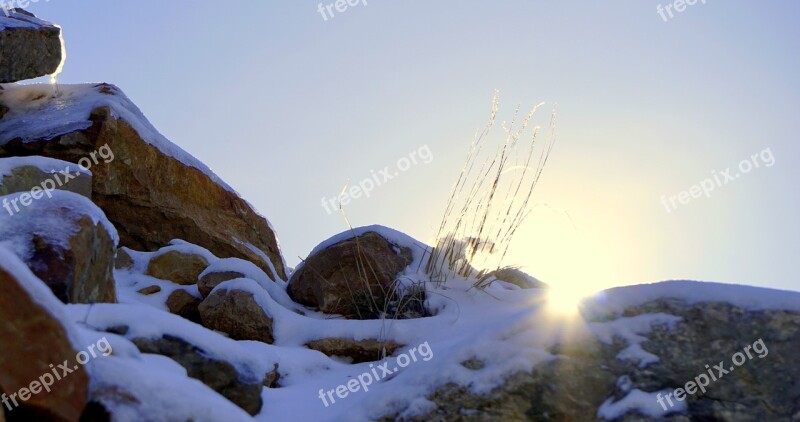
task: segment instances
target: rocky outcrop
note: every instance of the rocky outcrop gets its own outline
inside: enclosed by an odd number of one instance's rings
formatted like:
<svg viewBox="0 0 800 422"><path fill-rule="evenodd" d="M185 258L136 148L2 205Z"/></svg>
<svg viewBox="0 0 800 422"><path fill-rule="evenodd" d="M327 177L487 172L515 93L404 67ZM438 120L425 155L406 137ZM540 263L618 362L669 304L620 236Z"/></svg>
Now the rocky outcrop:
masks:
<svg viewBox="0 0 800 422"><path fill-rule="evenodd" d="M53 191L51 199L44 197L38 200L32 200L26 208L22 199L25 194L9 195L1 199L20 205L18 214L0 213L0 240L6 241L15 246L14 251L41 280L45 282L59 299L66 303L116 303L116 289L113 274L113 263L116 250L117 234L100 210L87 199L71 192Z"/></svg>
<svg viewBox="0 0 800 422"><path fill-rule="evenodd" d="M6 398L13 394L20 407L16 407L8 413L10 420L31 420L74 421L78 420L86 404L88 392L89 378L84 368L77 365L75 359L77 352L69 341L67 333L61 323L33 297L22 285L22 281L4 268L9 262L3 260L0 264L0 346L0 389ZM53 370L49 364L61 364L68 361L69 376L59 380L43 374L51 374ZM42 381L58 387L51 387L49 394L42 391ZM32 381L36 381L45 378L36 386L32 386ZM0 410L0 415L8 408L4 405ZM32 394L31 388L40 390Z"/></svg>
<svg viewBox="0 0 800 422"><path fill-rule="evenodd" d="M58 68L62 61L62 44L60 39L61 29L54 25L39 19L21 9L12 9L7 17L0 9L0 83L9 83L53 74Z"/></svg>
<svg viewBox="0 0 800 422"><path fill-rule="evenodd" d="M180 285L192 285L197 284L199 275L208 267L209 263L207 259L199 255L181 252L173 250L157 255L150 260L146 273L146 275L163 280L167 280Z"/></svg>
<svg viewBox="0 0 800 422"><path fill-rule="evenodd" d="M368 319L379 317L389 306L389 302L395 299L394 283L399 273L405 269L412 261L411 251L407 248L395 246L376 232L367 232L362 235L334 244L313 254L293 273L288 286L288 292L295 301L304 305L317 308L326 313L341 314L348 318Z"/></svg>
<svg viewBox="0 0 800 422"><path fill-rule="evenodd" d="M660 300L626 309L622 314L604 317L600 323L612 323L617 319L659 313L681 317L674 326L655 325L641 345L644 351L658 356L659 360L644 364L634 360L620 359L620 353L630 345L618 337L608 344L590 337L566 342L553 351L559 358L537 365L531 373L522 372L512 375L498 388L485 395L478 395L455 384L446 384L428 398L437 405L437 409L428 415L414 419L420 421L485 421L502 420L525 421L603 421L598 409L618 403L634 391L653 393L645 404L658 411L665 410L668 415L655 417L630 409L615 420L624 422L661 420L676 421L800 421L800 390L796 382L800 367L796 354L800 347L800 313L784 311L757 311L740 308L727 303L700 303L690 305L678 300ZM704 375L708 384L704 393L695 386L696 394L685 394L686 409L672 408L665 399L662 407L656 400L655 392L671 393ZM713 367L721 363L724 374ZM716 380L709 379L708 372L713 371ZM480 366L464 365L479 371ZM734 358L744 363L734 366ZM673 395L672 403L679 403Z"/></svg>
<svg viewBox="0 0 800 422"><path fill-rule="evenodd" d="M259 341L270 344L274 342L272 317L256 302L253 293L235 289L226 289L222 286L205 299L200 305L199 310L203 325L207 328L225 333L235 340L250 340Z"/></svg>
<svg viewBox="0 0 800 422"><path fill-rule="evenodd" d="M202 165L160 135L145 119L138 110L115 86L101 84L94 86L60 86L61 98L58 107L50 94L32 92L30 101L7 104L15 118L6 117L0 121L0 157L40 155L76 163L105 147L109 153L91 167L93 175L92 199L104 212L120 233L121 245L140 251L153 251L167 245L172 239L181 239L204 247L219 257L237 257L253 262L274 279L273 267L279 278L285 279L286 275L276 236L266 219ZM25 126L22 121L34 107L40 118L60 121L59 125ZM42 87L13 87L34 91ZM64 115L73 116L74 120L64 121Z"/></svg>
<svg viewBox="0 0 800 422"><path fill-rule="evenodd" d="M357 341L352 339L344 338L331 338L312 341L306 344L309 349L316 350L328 356L333 357L347 358L353 363L360 363L378 361L387 356L391 356L399 349L404 346L390 340L380 341L373 339L369 339Z"/></svg>
<svg viewBox="0 0 800 422"><path fill-rule="evenodd" d="M87 198L91 198L92 187L92 177L90 172L81 168L75 164L44 157L14 157L10 158L0 158L0 196L21 192L29 192L34 189L44 190L45 192L58 189L79 194ZM66 172L70 176L64 176Z"/></svg>
<svg viewBox="0 0 800 422"><path fill-rule="evenodd" d="M157 339L138 338L133 341L142 353L149 353L162 355L170 358L181 365L187 370L188 376L199 380L250 414L255 415L259 412L262 406L261 392L263 385L263 379L252 377L247 374L242 374L231 364L222 360L210 358L204 350L180 338L166 335Z"/></svg>
<svg viewBox="0 0 800 422"><path fill-rule="evenodd" d="M523 289L540 289L549 287L546 284L529 275L517 268L507 267L490 272L479 279L477 284L482 286L490 284L495 281L501 281L515 285Z"/></svg>

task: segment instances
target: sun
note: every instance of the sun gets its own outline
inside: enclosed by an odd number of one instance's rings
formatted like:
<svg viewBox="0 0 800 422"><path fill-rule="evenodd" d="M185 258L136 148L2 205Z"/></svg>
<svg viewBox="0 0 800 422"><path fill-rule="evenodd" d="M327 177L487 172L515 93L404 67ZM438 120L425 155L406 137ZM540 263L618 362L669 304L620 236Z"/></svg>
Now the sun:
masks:
<svg viewBox="0 0 800 422"><path fill-rule="evenodd" d="M546 290L545 299L545 305L548 312L556 315L567 316L577 315L579 312L579 306L581 302L587 295L584 291L566 286L554 286Z"/></svg>

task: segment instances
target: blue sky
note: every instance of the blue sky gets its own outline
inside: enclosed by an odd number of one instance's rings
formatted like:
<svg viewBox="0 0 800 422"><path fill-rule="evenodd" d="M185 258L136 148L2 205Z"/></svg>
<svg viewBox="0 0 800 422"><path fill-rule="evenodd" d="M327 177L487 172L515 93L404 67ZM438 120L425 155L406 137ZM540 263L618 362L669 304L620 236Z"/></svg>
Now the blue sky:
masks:
<svg viewBox="0 0 800 422"><path fill-rule="evenodd" d="M535 198L538 205L512 247L511 261L550 283L567 283L584 290L678 278L723 281L797 290L800 200L797 193L800 121L795 115L800 107L800 2L709 1L689 6L665 23L656 10L661 1L581 2L508 1L496 2L370 0L324 20L316 2L295 1L233 2L99 2L54 0L33 4L29 10L64 27L68 56L61 83L108 82L120 86L164 135L206 163L268 217L278 231L288 263L294 265L320 241L347 228L340 215L325 213L320 199L336 196L347 181L356 182L426 145L434 158L429 164L419 163L346 208L353 225L384 224L429 242L474 131L484 124L494 90L501 91L501 118L509 119L518 103L527 108L541 101L559 105L558 141ZM668 213L662 201L767 148L774 155L774 166L763 166Z"/></svg>

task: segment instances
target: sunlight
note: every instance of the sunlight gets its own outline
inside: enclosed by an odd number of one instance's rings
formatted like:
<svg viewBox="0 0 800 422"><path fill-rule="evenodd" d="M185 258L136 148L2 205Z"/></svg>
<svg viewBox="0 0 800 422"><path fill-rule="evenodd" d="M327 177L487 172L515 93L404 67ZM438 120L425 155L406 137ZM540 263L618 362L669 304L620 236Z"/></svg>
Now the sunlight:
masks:
<svg viewBox="0 0 800 422"><path fill-rule="evenodd" d="M580 302L587 296L585 292L580 290L555 286L549 289L546 295L546 307L549 312L558 315L565 316L576 315L578 312Z"/></svg>

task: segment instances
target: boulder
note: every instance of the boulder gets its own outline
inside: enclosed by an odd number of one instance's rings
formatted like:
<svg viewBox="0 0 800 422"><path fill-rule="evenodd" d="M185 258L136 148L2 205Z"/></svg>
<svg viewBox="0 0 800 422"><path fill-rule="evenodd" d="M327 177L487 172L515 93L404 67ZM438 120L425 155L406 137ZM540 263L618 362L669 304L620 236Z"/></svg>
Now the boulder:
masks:
<svg viewBox="0 0 800 422"><path fill-rule="evenodd" d="M312 341L306 344L308 348L319 351L330 357L340 357L350 359L352 363L360 363L378 361L382 359L386 356L391 356L399 349L404 346L391 340L379 341L374 339L356 340L345 338L330 338Z"/></svg>
<svg viewBox="0 0 800 422"><path fill-rule="evenodd" d="M50 190L63 190L79 194L91 200L92 184L92 178L91 173L75 164L50 158L33 156L35 157L22 157L0 158L0 196L21 192L29 192L35 188ZM70 176L65 176L66 172Z"/></svg>
<svg viewBox="0 0 800 422"><path fill-rule="evenodd" d="M203 325L207 328L225 333L231 338L237 340L252 340L270 344L274 343L273 328L273 319L255 300L253 293L236 289L226 289L222 286L218 288L200 304L199 310Z"/></svg>
<svg viewBox="0 0 800 422"><path fill-rule="evenodd" d="M201 323L201 320L199 312L199 307L201 300L183 289L176 289L168 298L166 304L170 312L193 322Z"/></svg>
<svg viewBox="0 0 800 422"><path fill-rule="evenodd" d="M172 250L162 254L157 255L150 260L146 273L146 275L159 279L167 280L180 285L192 285L197 284L199 275L208 267L209 263L207 259L199 255Z"/></svg>
<svg viewBox="0 0 800 422"><path fill-rule="evenodd" d="M245 275L239 272L233 271L224 271L220 272L207 272L201 276L198 282L198 287L201 294L204 298L208 297L211 292L215 287L224 282L241 278L245 278Z"/></svg>
<svg viewBox="0 0 800 422"><path fill-rule="evenodd" d="M52 191L52 198L30 199L26 208L25 194L14 194L0 198L1 202L18 205L19 212L12 215L0 211L0 240L8 242L16 253L40 279L46 283L57 297L65 303L116 303L116 289L113 274L113 264L118 239L115 229L105 218L102 212L89 200L75 193L62 191Z"/></svg>
<svg viewBox="0 0 800 422"><path fill-rule="evenodd" d="M477 285L482 286L486 286L496 281L501 281L515 285L523 289L541 289L549 287L546 284L522 271L519 268L507 267L505 268L497 269L479 278Z"/></svg>
<svg viewBox="0 0 800 422"><path fill-rule="evenodd" d="M388 302L394 299L394 284L397 277L412 261L412 254L410 249L393 244L376 232L367 232L359 236L336 243L314 253L293 273L288 285L288 291L292 299L303 305L316 308L326 313L341 314L348 318L368 319L380 317L389 306Z"/></svg>
<svg viewBox="0 0 800 422"><path fill-rule="evenodd" d="M0 13L0 83L7 83L30 79L48 75L55 73L62 62L63 50L61 38L61 29L57 26L45 21L38 19L33 15L21 9L10 9L7 15Z"/></svg>
<svg viewBox="0 0 800 422"><path fill-rule="evenodd" d="M1 99L11 110L0 122L0 157L40 155L77 163L94 155L92 170L92 199L104 212L120 233L120 245L139 251L154 251L169 244L172 239L182 239L205 248L218 257L237 257L253 262L271 277L285 279L286 275L276 236L268 221L203 164L159 134L129 99L116 87L105 84L93 85L59 85L61 96L53 100L50 87L35 86L7 86ZM34 115L40 124L31 126L24 123ZM4 99L13 90L14 102ZM106 154L97 159L102 147Z"/></svg>
<svg viewBox="0 0 800 422"><path fill-rule="evenodd" d="M89 378L84 368L75 363L76 351L62 323L47 309L43 307L41 297L32 295L26 283L42 283L27 271L27 277L21 278L18 271L11 271L9 266L15 261L24 269L24 265L9 253L2 253L0 258L0 307L0 391L6 396L17 394L21 388L30 388L32 382L53 371L50 365L68 361L68 367L74 371L60 380L54 380L55 385L49 393L41 392L33 395L26 401L21 401L18 394L15 398L21 406L9 411L7 407L0 409L0 416L5 409L11 420L29 420L74 421L78 420L87 402ZM51 296L51 302L59 303Z"/></svg>
<svg viewBox="0 0 800 422"><path fill-rule="evenodd" d="M133 343L144 353L159 354L170 358L185 368L189 377L197 379L252 415L258 414L262 406L261 391L263 387L263 379L246 374L241 374L231 363L209 357L205 351L181 338L165 335L158 339L140 338L133 339Z"/></svg>

